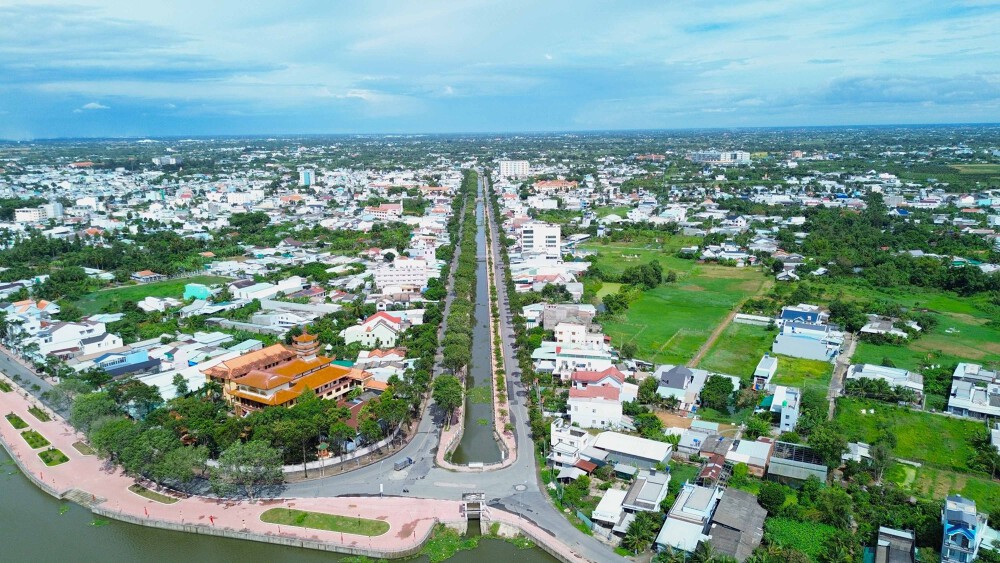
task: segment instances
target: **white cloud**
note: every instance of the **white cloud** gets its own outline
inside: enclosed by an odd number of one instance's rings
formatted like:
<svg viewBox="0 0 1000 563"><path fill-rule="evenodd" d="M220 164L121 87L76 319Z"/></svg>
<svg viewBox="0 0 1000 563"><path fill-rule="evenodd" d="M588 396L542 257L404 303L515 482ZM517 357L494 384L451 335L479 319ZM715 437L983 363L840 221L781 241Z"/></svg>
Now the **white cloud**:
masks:
<svg viewBox="0 0 1000 563"><path fill-rule="evenodd" d="M97 102L91 102L84 105L79 109L84 110L101 110L110 109L110 107Z"/></svg>

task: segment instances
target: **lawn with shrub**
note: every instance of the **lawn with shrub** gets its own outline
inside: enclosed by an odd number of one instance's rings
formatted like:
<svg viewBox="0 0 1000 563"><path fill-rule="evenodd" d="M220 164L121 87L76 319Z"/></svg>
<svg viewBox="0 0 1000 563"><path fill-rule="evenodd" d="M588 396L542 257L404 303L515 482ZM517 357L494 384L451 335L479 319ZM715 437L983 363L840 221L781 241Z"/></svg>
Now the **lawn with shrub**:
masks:
<svg viewBox="0 0 1000 563"><path fill-rule="evenodd" d="M47 466L55 466L69 461L69 458L64 453L57 449L52 448L38 453L38 455Z"/></svg>
<svg viewBox="0 0 1000 563"><path fill-rule="evenodd" d="M306 528L339 532L368 536L378 536L384 534L390 529L390 525L386 522L378 520L299 510L287 508L272 508L261 514L260 518L263 522L301 527Z"/></svg>
<svg viewBox="0 0 1000 563"><path fill-rule="evenodd" d="M37 406L32 406L34 407L29 408L29 413L33 415L37 419L42 422L47 422L51 421L50 416Z"/></svg>
<svg viewBox="0 0 1000 563"><path fill-rule="evenodd" d="M20 417L13 413L11 413L5 416L8 421L15 429L19 430L27 428L28 424Z"/></svg>
<svg viewBox="0 0 1000 563"><path fill-rule="evenodd" d="M50 442L37 432L33 430L28 430L21 433L22 438L34 449L45 447L50 445Z"/></svg>

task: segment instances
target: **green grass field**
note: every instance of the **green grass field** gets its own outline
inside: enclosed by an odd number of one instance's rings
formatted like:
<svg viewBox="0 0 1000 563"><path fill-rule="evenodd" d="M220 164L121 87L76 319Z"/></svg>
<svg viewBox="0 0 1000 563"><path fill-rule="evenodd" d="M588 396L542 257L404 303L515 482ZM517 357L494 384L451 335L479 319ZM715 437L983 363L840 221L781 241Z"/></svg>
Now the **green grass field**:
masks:
<svg viewBox="0 0 1000 563"><path fill-rule="evenodd" d="M263 522L353 534L369 536L378 536L387 532L390 526L387 522L357 517L353 517L283 508L273 508L262 513L260 517Z"/></svg>
<svg viewBox="0 0 1000 563"><path fill-rule="evenodd" d="M873 442L883 430L896 435L897 443L894 454L898 457L931 465L935 468L964 472L969 471L968 462L974 452L969 438L983 427L983 423L906 409L877 402L842 397L837 400L836 419L850 441ZM862 409L875 409L875 414L861 414Z"/></svg>
<svg viewBox="0 0 1000 563"><path fill-rule="evenodd" d="M697 367L708 370L741 377L745 380L749 380L761 357L770 350L776 332L769 332L763 327L734 323L730 323L722 333Z"/></svg>
<svg viewBox="0 0 1000 563"><path fill-rule="evenodd" d="M623 284L611 282L603 282L600 290L596 291L596 297L600 299L609 294L617 293L620 288Z"/></svg>
<svg viewBox="0 0 1000 563"><path fill-rule="evenodd" d="M148 296L164 298L171 297L180 299L184 292L185 285L191 283L198 283L208 285L231 281L227 278L212 276L193 276L195 277L176 279L96 291L84 296L76 303L85 314L93 314L101 312L111 302L116 299L122 302L129 301L139 301Z"/></svg>
<svg viewBox="0 0 1000 563"><path fill-rule="evenodd" d="M778 359L778 366L776 374L770 381L775 384L796 387L802 390L804 406L814 408L825 408L826 398L833 372L833 363L797 358L780 355L775 355Z"/></svg>
<svg viewBox="0 0 1000 563"><path fill-rule="evenodd" d="M884 290L872 288L860 283L835 282L822 285L828 296L842 294L845 299L878 301L883 300L896 303L909 308L925 309L937 316L938 324L926 334L921 335L905 346L875 345L865 342L860 342L852 360L856 363L880 364L883 358L888 358L898 367L914 370L918 369L922 362L933 359L934 363L947 365L963 361L982 363L1000 361L1000 330L985 325L993 316L988 294L971 297L963 297L950 292L917 287L895 288Z"/></svg>
<svg viewBox="0 0 1000 563"><path fill-rule="evenodd" d="M683 277L675 283L662 285L645 293L631 305L623 318L604 322L605 333L611 336L613 344L619 346L625 342L633 342L638 346L638 358L657 363L685 363L691 359L715 329L741 300L756 292L764 281L756 271L704 266L697 273Z"/></svg>
<svg viewBox="0 0 1000 563"><path fill-rule="evenodd" d="M776 517L778 518L768 518L765 523L765 537L769 543L800 550L815 561L824 548L824 544L827 539L837 533L837 529L825 524L801 521L788 518Z"/></svg>
<svg viewBox="0 0 1000 563"><path fill-rule="evenodd" d="M902 489L921 497L939 501L951 494L960 494L975 501L979 511L988 514L1000 508L1000 486L990 479L927 466L917 468L897 463L892 465L886 474L886 479L892 482Z"/></svg>
<svg viewBox="0 0 1000 563"><path fill-rule="evenodd" d="M608 216L606 215L615 214L623 218L624 218L632 208L622 206L624 207L599 207L592 210L599 219Z"/></svg>

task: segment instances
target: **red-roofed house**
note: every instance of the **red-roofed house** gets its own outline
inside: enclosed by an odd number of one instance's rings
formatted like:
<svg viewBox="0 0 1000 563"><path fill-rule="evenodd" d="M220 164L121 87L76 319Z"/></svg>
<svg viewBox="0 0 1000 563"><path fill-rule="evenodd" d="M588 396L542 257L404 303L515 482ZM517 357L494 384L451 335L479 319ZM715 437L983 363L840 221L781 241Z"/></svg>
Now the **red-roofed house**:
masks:
<svg viewBox="0 0 1000 563"><path fill-rule="evenodd" d="M570 388L567 406L571 423L582 428L619 428L623 426L622 405L620 399L620 389L612 385L590 385L585 388Z"/></svg>
<svg viewBox="0 0 1000 563"><path fill-rule="evenodd" d="M612 366L602 371L576 371L571 374L572 387L580 389L584 389L591 385L610 385L620 389L625 381L625 376L616 367Z"/></svg>
<svg viewBox="0 0 1000 563"><path fill-rule="evenodd" d="M346 343L360 342L365 348L377 348L381 346L395 346L400 333L409 326L401 318L393 316L385 311L381 311L367 318L363 323L344 329L340 334L344 338Z"/></svg>

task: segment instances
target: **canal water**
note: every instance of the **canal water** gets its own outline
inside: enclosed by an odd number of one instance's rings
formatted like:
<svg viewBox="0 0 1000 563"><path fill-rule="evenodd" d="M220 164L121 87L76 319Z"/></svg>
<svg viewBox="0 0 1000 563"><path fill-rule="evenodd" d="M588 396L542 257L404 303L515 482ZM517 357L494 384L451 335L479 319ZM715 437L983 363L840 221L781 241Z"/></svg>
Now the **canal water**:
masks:
<svg viewBox="0 0 1000 563"><path fill-rule="evenodd" d="M22 475L4 449L0 446L0 560L9 563L18 563L58 561L64 563L108 561L115 562L195 562L199 563L263 561L268 562L325 563L343 561L347 556L312 550L163 530L114 521L100 520L88 510L72 503L59 501L41 491ZM556 560L540 549L521 550L504 541L483 538L475 550L457 553L448 563L477 563L483 560L534 563L550 563ZM410 560L427 562L426 556Z"/></svg>
<svg viewBox="0 0 1000 563"><path fill-rule="evenodd" d="M466 407L464 413L464 429L462 438L452 457L453 463L464 464L479 462L489 464L501 461L501 452L495 437L495 422L493 414L493 405L490 337L488 324L490 317L489 282L486 259L488 250L485 231L486 223L484 214L483 189L480 182L476 208L476 243L477 253L476 288L472 342L472 360L466 381L467 388Z"/></svg>

